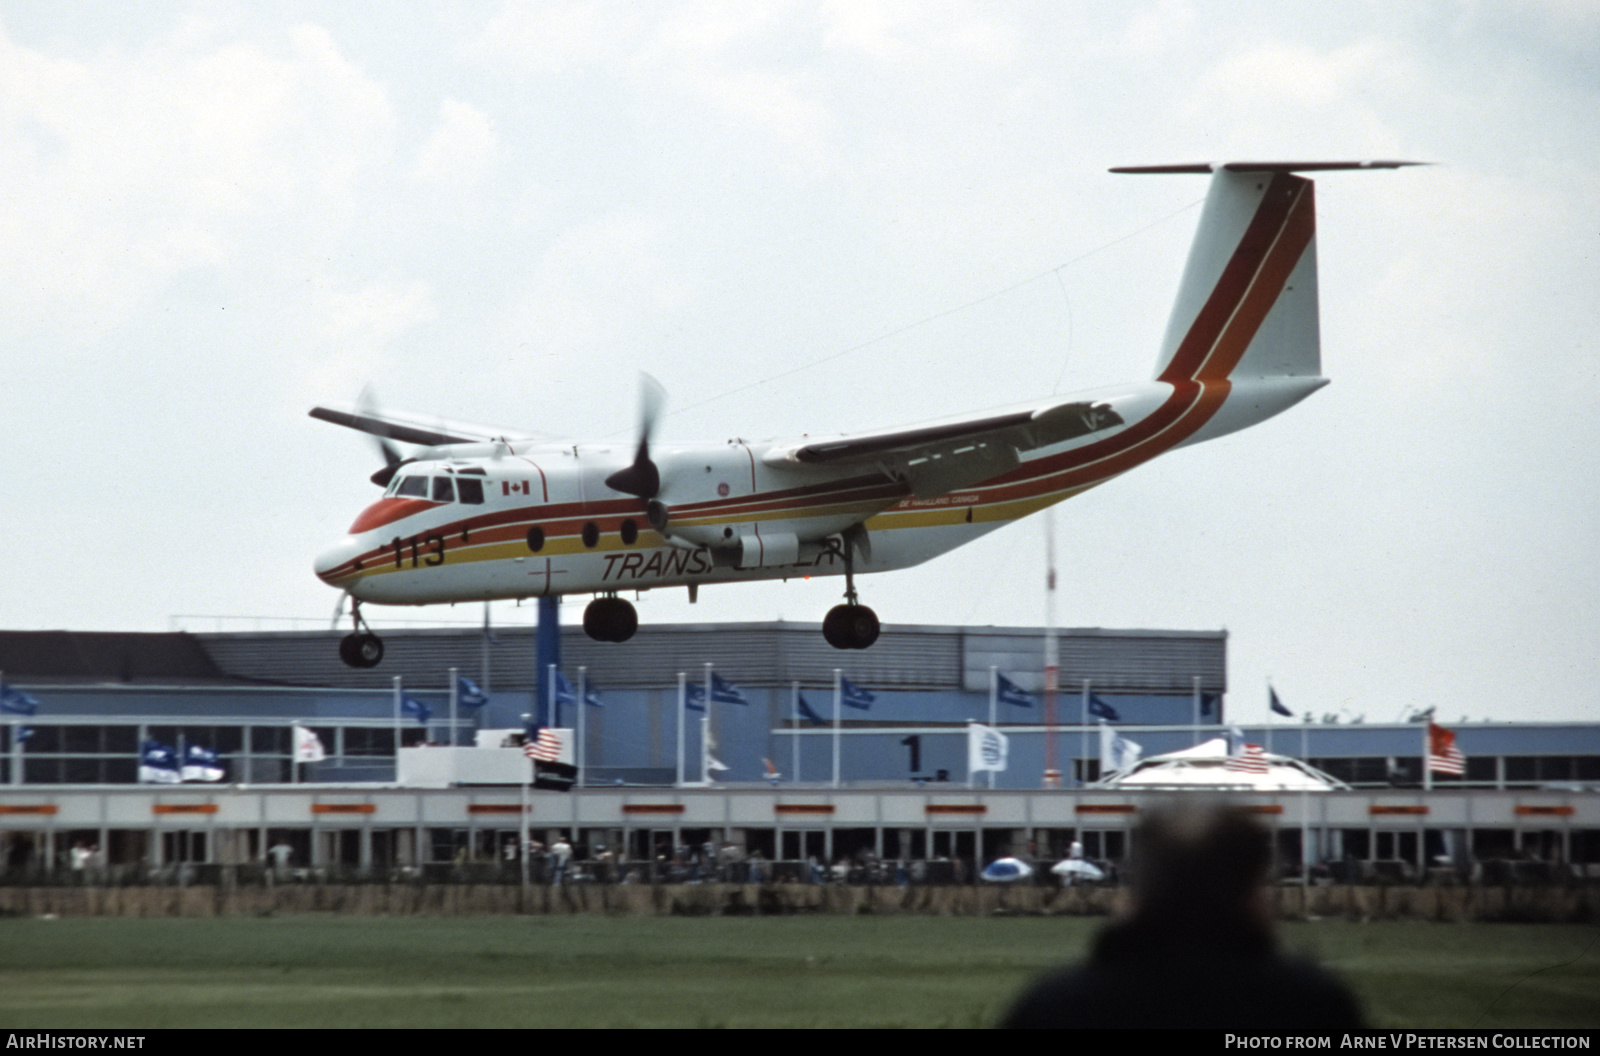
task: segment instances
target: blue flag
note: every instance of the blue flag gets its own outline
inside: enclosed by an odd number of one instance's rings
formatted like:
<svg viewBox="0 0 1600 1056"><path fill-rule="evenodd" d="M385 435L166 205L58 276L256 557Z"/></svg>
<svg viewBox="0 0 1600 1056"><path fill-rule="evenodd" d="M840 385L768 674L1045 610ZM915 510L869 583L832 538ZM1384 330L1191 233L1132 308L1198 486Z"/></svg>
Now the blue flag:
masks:
<svg viewBox="0 0 1600 1056"><path fill-rule="evenodd" d="M565 675L558 670L556 674L556 692L555 697L558 703L565 705L575 705L577 701L577 693L573 685ZM592 685L585 684L584 702L591 706L603 706L603 703Z"/></svg>
<svg viewBox="0 0 1600 1056"><path fill-rule="evenodd" d="M804 719L811 724L819 726L825 725L825 720L816 713L806 700L803 695L798 695L798 709L799 717Z"/></svg>
<svg viewBox="0 0 1600 1056"><path fill-rule="evenodd" d="M749 702L738 687L712 671L712 701L719 703L739 704L748 706Z"/></svg>
<svg viewBox="0 0 1600 1056"><path fill-rule="evenodd" d="M856 685L849 680L841 676L840 684L841 692L841 703L846 706L863 710L869 709L876 696L870 691Z"/></svg>
<svg viewBox="0 0 1600 1056"><path fill-rule="evenodd" d="M413 717L421 724L427 724L432 714L432 709L409 694L402 692L400 703L402 712Z"/></svg>
<svg viewBox="0 0 1600 1056"><path fill-rule="evenodd" d="M1121 721L1119 713L1110 705L1095 694L1090 694L1087 708L1088 716L1114 722Z"/></svg>
<svg viewBox="0 0 1600 1056"><path fill-rule="evenodd" d="M1269 702L1270 710L1274 713L1288 717L1293 717L1292 712L1285 706L1280 701L1274 689L1269 686Z"/></svg>
<svg viewBox="0 0 1600 1056"><path fill-rule="evenodd" d="M464 676L457 676L457 702L460 706L468 708L478 708L488 703L490 698L473 682Z"/></svg>
<svg viewBox="0 0 1600 1056"><path fill-rule="evenodd" d="M177 754L171 747L153 740L147 740L142 744L138 778L141 783L153 783L174 784L182 782Z"/></svg>
<svg viewBox="0 0 1600 1056"><path fill-rule="evenodd" d="M208 782L221 781L225 776L218 754L215 750L198 745L186 745L181 775L184 781L203 781Z"/></svg>
<svg viewBox="0 0 1600 1056"><path fill-rule="evenodd" d="M1033 707L1034 699L1032 695L1023 690L1005 676L997 672L997 698L999 702L1022 707Z"/></svg>
<svg viewBox="0 0 1600 1056"><path fill-rule="evenodd" d="M36 698L12 686L7 686L0 682L0 713L16 715L32 716L36 714L39 704Z"/></svg>
<svg viewBox="0 0 1600 1056"><path fill-rule="evenodd" d="M1200 706L1199 713L1202 717L1213 715L1218 697L1214 694L1202 694L1200 700Z"/></svg>
<svg viewBox="0 0 1600 1056"><path fill-rule="evenodd" d="M15 726L15 738L17 742L24 742L32 738L34 731L31 726L21 725Z"/></svg>

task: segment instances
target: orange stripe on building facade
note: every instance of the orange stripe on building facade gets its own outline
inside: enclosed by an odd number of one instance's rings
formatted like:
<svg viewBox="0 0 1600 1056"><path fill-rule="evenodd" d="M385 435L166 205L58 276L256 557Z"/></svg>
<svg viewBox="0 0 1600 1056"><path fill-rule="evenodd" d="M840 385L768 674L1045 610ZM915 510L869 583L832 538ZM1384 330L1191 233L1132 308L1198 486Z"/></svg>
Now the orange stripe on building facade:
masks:
<svg viewBox="0 0 1600 1056"><path fill-rule="evenodd" d="M43 816L56 815L60 809L54 804L14 804L12 805L0 805L0 815Z"/></svg>
<svg viewBox="0 0 1600 1056"><path fill-rule="evenodd" d="M469 804L466 811L470 815L490 815L521 814L526 810L521 804Z"/></svg>
<svg viewBox="0 0 1600 1056"><path fill-rule="evenodd" d="M1517 805L1514 809L1514 813L1519 816L1530 817L1569 817L1575 813L1575 808L1570 805Z"/></svg>
<svg viewBox="0 0 1600 1056"><path fill-rule="evenodd" d="M353 815L374 814L376 809L375 804L367 803L313 803L311 807L311 813L315 815Z"/></svg>
<svg viewBox="0 0 1600 1056"><path fill-rule="evenodd" d="M622 813L629 815L679 815L685 812L685 807L681 804L623 804Z"/></svg>
<svg viewBox="0 0 1600 1056"><path fill-rule="evenodd" d="M774 812L781 815L832 815L835 811L835 807L830 804L776 804L774 808Z"/></svg>
<svg viewBox="0 0 1600 1056"><path fill-rule="evenodd" d="M1132 804L1077 804L1074 809L1076 814L1085 815L1123 815L1137 813L1137 807Z"/></svg>
<svg viewBox="0 0 1600 1056"><path fill-rule="evenodd" d="M202 803L198 804L156 804L152 806L152 813L156 815L209 815L216 814L219 809L218 805L213 803Z"/></svg>
<svg viewBox="0 0 1600 1056"><path fill-rule="evenodd" d="M927 804L924 812L929 815L956 815L973 816L986 814L987 809L986 805L980 804Z"/></svg>
<svg viewBox="0 0 1600 1056"><path fill-rule="evenodd" d="M1407 816L1428 815L1429 807L1425 805L1372 805L1367 809L1370 816Z"/></svg>

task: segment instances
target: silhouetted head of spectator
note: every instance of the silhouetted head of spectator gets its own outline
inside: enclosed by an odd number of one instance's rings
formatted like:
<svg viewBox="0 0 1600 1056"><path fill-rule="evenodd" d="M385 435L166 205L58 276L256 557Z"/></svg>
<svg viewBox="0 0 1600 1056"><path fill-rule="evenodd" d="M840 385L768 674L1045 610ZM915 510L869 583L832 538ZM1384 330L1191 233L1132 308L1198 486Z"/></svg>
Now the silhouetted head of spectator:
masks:
<svg viewBox="0 0 1600 1056"><path fill-rule="evenodd" d="M1263 892L1271 861L1270 833L1245 810L1217 803L1173 803L1153 809L1135 830L1130 863L1134 899L1132 920L1137 926L1158 928L1172 932L1226 932L1237 938L1269 938L1270 923Z"/></svg>

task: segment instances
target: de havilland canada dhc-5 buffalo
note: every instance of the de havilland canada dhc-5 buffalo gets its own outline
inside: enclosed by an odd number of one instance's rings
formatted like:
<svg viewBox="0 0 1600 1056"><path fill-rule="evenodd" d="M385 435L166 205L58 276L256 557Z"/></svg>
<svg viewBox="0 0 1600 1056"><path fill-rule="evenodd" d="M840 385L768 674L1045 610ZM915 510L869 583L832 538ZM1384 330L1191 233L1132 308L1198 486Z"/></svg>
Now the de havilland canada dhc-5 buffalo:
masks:
<svg viewBox="0 0 1600 1056"><path fill-rule="evenodd" d="M388 463L371 478L386 490L314 564L318 577L351 596L354 631L341 641L340 656L353 667L376 667L384 647L361 616L360 604L413 605L592 593L582 621L591 639L621 643L636 633L637 611L621 593L686 586L692 601L701 585L843 574L845 601L825 614L823 636L836 649L866 649L879 637L880 619L857 596L855 575L911 567L1100 484L1170 450L1234 432L1281 413L1326 384L1320 360L1313 182L1297 172L1400 167L1408 161L1188 164L1113 169L1125 173L1210 173L1211 182L1153 375L1146 381L900 428L821 437L652 446L661 390L646 376L637 444L563 444L500 430L390 414L367 406L312 409L312 416L376 435ZM390 441L421 447L403 458Z"/></svg>

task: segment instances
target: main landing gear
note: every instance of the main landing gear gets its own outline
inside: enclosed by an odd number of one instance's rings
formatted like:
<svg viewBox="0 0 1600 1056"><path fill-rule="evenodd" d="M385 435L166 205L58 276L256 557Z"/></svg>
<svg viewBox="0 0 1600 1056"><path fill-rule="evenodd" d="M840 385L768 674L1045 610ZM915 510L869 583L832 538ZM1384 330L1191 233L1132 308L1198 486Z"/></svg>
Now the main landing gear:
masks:
<svg viewBox="0 0 1600 1056"><path fill-rule="evenodd" d="M352 617L355 631L341 639L339 650L340 659L347 665L354 668L369 669L380 665L384 655L384 647L380 638L368 626L364 631L365 621L360 617L359 602L352 600Z"/></svg>
<svg viewBox="0 0 1600 1056"><path fill-rule="evenodd" d="M605 642L625 642L634 636L638 626L638 617L636 609L630 602L612 595L595 597L585 608L583 619L585 633L593 640Z"/></svg>
<svg viewBox="0 0 1600 1056"><path fill-rule="evenodd" d="M825 639L833 648L863 650L869 648L879 637L881 626L876 613L870 608L859 603L853 580L853 547L847 542L842 548L846 571L846 602L831 609L824 618L822 630Z"/></svg>

